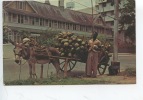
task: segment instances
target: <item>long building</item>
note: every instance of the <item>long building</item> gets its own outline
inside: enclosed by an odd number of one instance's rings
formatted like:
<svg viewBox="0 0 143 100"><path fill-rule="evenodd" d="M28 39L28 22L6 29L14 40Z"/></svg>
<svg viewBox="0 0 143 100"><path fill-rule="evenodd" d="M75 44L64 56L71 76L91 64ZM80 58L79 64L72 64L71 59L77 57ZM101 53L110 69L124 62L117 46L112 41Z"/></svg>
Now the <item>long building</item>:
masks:
<svg viewBox="0 0 143 100"><path fill-rule="evenodd" d="M50 1L46 0L45 3L38 2L36 1L3 1L3 25L6 26L10 27L13 31L13 32L8 34L8 38L11 38L12 40L19 41L21 39L17 30L25 30L29 32L30 33L36 33L38 37L42 31L43 32L44 32L48 30L53 30L68 31L79 34L86 35L86 36L91 35L92 29L92 15L90 14L84 13L77 11L66 9L64 7L64 0L59 0L59 6L50 5ZM94 21L93 23L94 27L94 31L96 31L99 33L111 34L111 28L105 24L100 14L95 14L94 17Z"/></svg>

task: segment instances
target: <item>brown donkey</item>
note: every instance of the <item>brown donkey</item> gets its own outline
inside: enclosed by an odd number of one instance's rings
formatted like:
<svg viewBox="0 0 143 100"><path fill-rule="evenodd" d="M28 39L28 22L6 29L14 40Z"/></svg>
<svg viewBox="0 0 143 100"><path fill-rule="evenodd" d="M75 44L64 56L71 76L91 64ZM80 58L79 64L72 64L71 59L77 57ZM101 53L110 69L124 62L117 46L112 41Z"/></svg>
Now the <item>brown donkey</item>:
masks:
<svg viewBox="0 0 143 100"><path fill-rule="evenodd" d="M19 58L22 58L26 60L28 62L29 66L29 70L30 78L35 78L35 77L37 78L35 66L36 62L37 64L41 64L41 73L40 78L43 78L43 64L50 63L52 63L54 66L55 67L57 76L59 76L60 66L60 64L59 59L53 58L55 59L50 59L49 56L58 56L60 55L58 50L57 49L52 47L47 47L46 49L46 53L44 57L44 55L39 58L39 57L36 52L35 53L36 47L34 46L30 47L26 47L21 43L17 43L17 44L10 40L10 42L16 47L13 49L15 56L15 61L18 65L19 64L21 63L21 59Z"/></svg>

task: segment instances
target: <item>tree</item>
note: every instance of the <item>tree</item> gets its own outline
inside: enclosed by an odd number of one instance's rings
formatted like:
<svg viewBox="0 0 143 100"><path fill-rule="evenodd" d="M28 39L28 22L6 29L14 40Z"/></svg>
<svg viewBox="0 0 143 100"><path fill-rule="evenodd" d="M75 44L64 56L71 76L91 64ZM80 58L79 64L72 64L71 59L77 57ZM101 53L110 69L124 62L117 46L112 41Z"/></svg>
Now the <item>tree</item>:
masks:
<svg viewBox="0 0 143 100"><path fill-rule="evenodd" d="M41 34L38 40L38 43L42 45L50 46L54 45L56 41L55 42L54 38L57 34L61 32L62 31L54 30L46 30L40 33Z"/></svg>
<svg viewBox="0 0 143 100"><path fill-rule="evenodd" d="M125 36L131 39L133 43L134 41L135 43L135 35L136 37L135 33L135 29L136 31L135 26L135 0L127 0L127 3L123 6L125 7L121 10L121 14L120 21L119 20L121 27L120 29L123 30L125 30Z"/></svg>
<svg viewBox="0 0 143 100"><path fill-rule="evenodd" d="M12 31L8 26L3 26L3 41L4 45L6 43L8 43L8 34L13 32Z"/></svg>

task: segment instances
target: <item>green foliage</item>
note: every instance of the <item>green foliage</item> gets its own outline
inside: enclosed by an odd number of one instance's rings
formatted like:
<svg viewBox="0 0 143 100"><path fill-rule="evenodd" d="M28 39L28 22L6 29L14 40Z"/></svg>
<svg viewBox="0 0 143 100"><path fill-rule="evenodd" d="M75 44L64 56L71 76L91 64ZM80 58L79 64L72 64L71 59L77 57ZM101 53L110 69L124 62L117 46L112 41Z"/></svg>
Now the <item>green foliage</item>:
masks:
<svg viewBox="0 0 143 100"><path fill-rule="evenodd" d="M59 33L61 32L59 31L47 30L49 31L46 31L42 33L41 34L41 35L38 39L38 43L42 45L49 46L53 46L55 43L54 37Z"/></svg>
<svg viewBox="0 0 143 100"><path fill-rule="evenodd" d="M136 76L136 68L128 68L125 70L125 74L128 76Z"/></svg>
<svg viewBox="0 0 143 100"><path fill-rule="evenodd" d="M123 30L125 27L125 36L130 38L134 43L135 39L135 29L136 31L135 26L135 20L136 22L135 17L135 0L127 0L127 2L124 6L124 9L121 10L121 14L120 21L119 21L121 26L120 30Z"/></svg>
<svg viewBox="0 0 143 100"><path fill-rule="evenodd" d="M7 43L8 41L8 34L12 32L10 28L6 26L3 26L3 43Z"/></svg>
<svg viewBox="0 0 143 100"><path fill-rule="evenodd" d="M102 43L106 41L106 38L104 34L99 34L97 38L102 42Z"/></svg>
<svg viewBox="0 0 143 100"><path fill-rule="evenodd" d="M67 77L69 78L64 78L50 77L51 78L41 79L37 79L33 80L35 79L22 80L18 80L9 82L5 82L5 85L74 85L89 84L105 84L112 83L110 81L102 80L97 80L93 79L95 80L90 79L92 80L80 78L75 78Z"/></svg>
<svg viewBox="0 0 143 100"><path fill-rule="evenodd" d="M129 26L128 26L127 30L125 32L125 36L129 37L132 41L135 41L135 25L131 25Z"/></svg>
<svg viewBox="0 0 143 100"><path fill-rule="evenodd" d="M8 43L8 35L7 34L3 34L3 41L4 45L6 43Z"/></svg>
<svg viewBox="0 0 143 100"><path fill-rule="evenodd" d="M5 85L32 85L36 82L35 81L34 79L29 79L27 80L17 80L9 82L5 82Z"/></svg>

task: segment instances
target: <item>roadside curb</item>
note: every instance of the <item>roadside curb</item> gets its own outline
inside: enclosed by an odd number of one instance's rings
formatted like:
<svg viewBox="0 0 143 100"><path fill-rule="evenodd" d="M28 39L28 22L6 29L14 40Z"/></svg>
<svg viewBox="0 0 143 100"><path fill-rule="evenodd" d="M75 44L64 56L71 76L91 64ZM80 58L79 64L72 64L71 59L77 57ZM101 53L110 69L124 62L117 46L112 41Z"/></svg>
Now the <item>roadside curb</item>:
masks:
<svg viewBox="0 0 143 100"><path fill-rule="evenodd" d="M3 44L3 46L11 45L13 44L9 43L7 44Z"/></svg>
<svg viewBox="0 0 143 100"><path fill-rule="evenodd" d="M118 53L118 55L135 55L137 54L131 53ZM113 56L113 53L109 53L112 54Z"/></svg>

